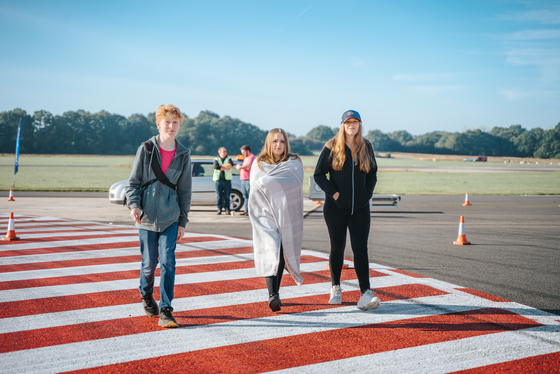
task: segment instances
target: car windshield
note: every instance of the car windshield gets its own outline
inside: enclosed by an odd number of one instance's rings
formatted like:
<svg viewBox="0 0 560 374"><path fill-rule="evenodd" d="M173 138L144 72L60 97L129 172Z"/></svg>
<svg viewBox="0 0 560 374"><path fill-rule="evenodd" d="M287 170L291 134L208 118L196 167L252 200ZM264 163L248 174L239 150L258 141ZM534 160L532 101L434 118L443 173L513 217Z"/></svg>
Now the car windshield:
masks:
<svg viewBox="0 0 560 374"><path fill-rule="evenodd" d="M199 162L193 161L193 176L196 177L212 177L213 175L214 169L213 162ZM232 175L239 175L241 171L237 170L235 167L231 169L232 173ZM239 162L234 162L235 165Z"/></svg>

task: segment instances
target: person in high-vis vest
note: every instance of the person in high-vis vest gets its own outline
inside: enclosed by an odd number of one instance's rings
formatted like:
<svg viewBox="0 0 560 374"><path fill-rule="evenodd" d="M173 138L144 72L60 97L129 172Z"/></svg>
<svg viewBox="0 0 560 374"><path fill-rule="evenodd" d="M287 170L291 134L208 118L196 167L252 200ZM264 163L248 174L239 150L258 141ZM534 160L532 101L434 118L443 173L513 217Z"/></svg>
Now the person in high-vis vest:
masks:
<svg viewBox="0 0 560 374"><path fill-rule="evenodd" d="M230 196L231 190L232 172L231 170L234 164L231 158L227 156L227 151L225 147L221 147L218 151L219 157L214 158L214 167L213 180L215 183L217 198L217 214L220 215L223 208L226 212L226 214L230 214Z"/></svg>

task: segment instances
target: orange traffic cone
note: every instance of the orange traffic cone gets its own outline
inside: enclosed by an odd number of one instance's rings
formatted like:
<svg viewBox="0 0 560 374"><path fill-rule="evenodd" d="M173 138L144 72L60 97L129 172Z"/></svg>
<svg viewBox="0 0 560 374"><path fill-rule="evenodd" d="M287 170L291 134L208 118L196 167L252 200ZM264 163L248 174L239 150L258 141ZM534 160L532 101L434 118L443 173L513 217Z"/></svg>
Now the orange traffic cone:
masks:
<svg viewBox="0 0 560 374"><path fill-rule="evenodd" d="M322 205L322 202L317 200L317 201L314 202L315 205Z"/></svg>
<svg viewBox="0 0 560 374"><path fill-rule="evenodd" d="M460 216L460 222L457 240L452 243L455 245L470 245L471 243L467 241L466 236L466 234L464 222L464 216Z"/></svg>
<svg viewBox="0 0 560 374"><path fill-rule="evenodd" d="M13 197L13 191L14 190L10 189L9 197L7 201L15 201L15 199Z"/></svg>
<svg viewBox="0 0 560 374"><path fill-rule="evenodd" d="M461 205L464 206L470 206L473 204L470 204L469 199L469 195L467 191L465 198L465 202Z"/></svg>
<svg viewBox="0 0 560 374"><path fill-rule="evenodd" d="M7 235L1 240L6 241L8 241L19 240L20 238L16 236L14 222L14 216L12 211L10 214L8 226Z"/></svg>

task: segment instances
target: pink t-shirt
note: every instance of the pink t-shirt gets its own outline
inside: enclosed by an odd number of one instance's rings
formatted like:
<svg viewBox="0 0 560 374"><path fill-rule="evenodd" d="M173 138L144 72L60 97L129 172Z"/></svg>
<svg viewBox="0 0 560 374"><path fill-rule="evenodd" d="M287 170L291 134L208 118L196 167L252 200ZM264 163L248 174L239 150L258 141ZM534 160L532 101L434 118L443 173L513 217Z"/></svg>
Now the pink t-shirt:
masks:
<svg viewBox="0 0 560 374"><path fill-rule="evenodd" d="M243 180L249 180L250 178L250 168L246 169L241 169L240 172L240 179ZM251 154L251 155L245 158L244 157L243 166L244 166L252 164L255 158L255 155Z"/></svg>
<svg viewBox="0 0 560 374"><path fill-rule="evenodd" d="M162 163L162 170L164 174L167 170L176 152L176 148L172 151L167 151L160 148L161 159Z"/></svg>

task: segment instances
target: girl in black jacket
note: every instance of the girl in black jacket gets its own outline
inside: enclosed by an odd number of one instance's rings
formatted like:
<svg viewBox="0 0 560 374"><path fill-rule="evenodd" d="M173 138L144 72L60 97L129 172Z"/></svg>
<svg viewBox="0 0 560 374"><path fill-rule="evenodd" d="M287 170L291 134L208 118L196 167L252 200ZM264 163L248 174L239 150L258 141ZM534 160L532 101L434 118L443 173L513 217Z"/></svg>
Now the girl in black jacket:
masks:
<svg viewBox="0 0 560 374"><path fill-rule="evenodd" d="M329 304L341 304L341 295L340 278L343 265L347 229L350 234L351 244L354 255L354 267L359 281L361 296L357 304L358 308L364 310L379 308L380 301L370 289L369 275L368 242L370 226L370 202L377 179L377 167L372 146L369 141L362 137L362 125L359 113L352 109L343 113L339 133L326 143L319 158L314 174L315 183L325 192L326 198L323 210L330 238L331 248L329 258L332 286ZM325 175L329 173L329 180Z"/></svg>

